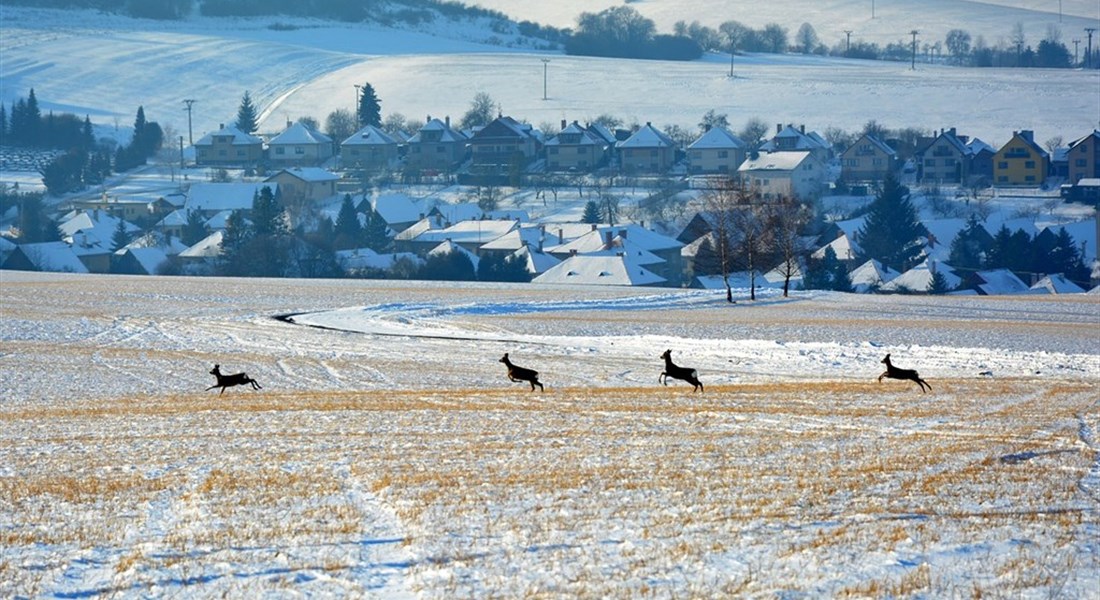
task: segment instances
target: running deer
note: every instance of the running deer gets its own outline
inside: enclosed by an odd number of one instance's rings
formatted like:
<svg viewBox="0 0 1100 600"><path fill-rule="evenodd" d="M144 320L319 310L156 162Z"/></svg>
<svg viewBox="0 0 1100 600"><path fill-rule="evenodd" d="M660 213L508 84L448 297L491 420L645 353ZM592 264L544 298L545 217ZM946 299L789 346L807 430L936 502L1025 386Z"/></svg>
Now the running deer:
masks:
<svg viewBox="0 0 1100 600"><path fill-rule="evenodd" d="M671 350L667 350L660 356L665 362L665 369L660 375L658 379L667 386L667 381L669 377L686 381L694 386L693 391L703 391L703 385L698 379L696 370L691 368L676 366L671 359Z"/></svg>
<svg viewBox="0 0 1100 600"><path fill-rule="evenodd" d="M254 379L248 377L246 373L241 373L225 375L220 372L220 365L215 364L214 368L209 372L216 377L217 383L206 390L207 391L220 387L221 389L220 394L223 394L226 388L241 385L250 384L254 390L263 389Z"/></svg>
<svg viewBox="0 0 1100 600"><path fill-rule="evenodd" d="M510 362L508 352L498 361L504 363L508 370L508 376L509 380L514 382L523 381L530 383L532 392L537 384L541 392L544 391L543 384L538 381L538 372L534 370L518 366Z"/></svg>
<svg viewBox="0 0 1100 600"><path fill-rule="evenodd" d="M926 386L928 391L933 388L919 376L916 370L899 368L892 365L889 352L881 362L886 365L886 371L881 374L878 378L879 383L884 378L915 381L920 387L923 394Z"/></svg>

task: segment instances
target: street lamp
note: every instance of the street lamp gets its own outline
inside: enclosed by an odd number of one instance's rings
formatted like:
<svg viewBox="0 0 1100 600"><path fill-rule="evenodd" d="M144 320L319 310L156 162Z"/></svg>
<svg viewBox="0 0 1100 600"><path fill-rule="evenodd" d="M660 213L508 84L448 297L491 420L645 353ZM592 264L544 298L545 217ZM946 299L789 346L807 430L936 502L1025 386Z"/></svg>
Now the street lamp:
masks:
<svg viewBox="0 0 1100 600"><path fill-rule="evenodd" d="M363 86L359 84L353 84L355 91L355 97L353 105L353 114L355 115L357 123L358 123L360 119L359 115L360 103L361 92L360 91Z"/></svg>

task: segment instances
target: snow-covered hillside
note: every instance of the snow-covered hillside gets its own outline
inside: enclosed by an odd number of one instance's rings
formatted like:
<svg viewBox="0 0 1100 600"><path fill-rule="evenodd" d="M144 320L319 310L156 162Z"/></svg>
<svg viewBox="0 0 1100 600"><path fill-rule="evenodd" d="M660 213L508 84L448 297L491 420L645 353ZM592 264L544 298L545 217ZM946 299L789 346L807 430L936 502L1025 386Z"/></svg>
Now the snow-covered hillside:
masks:
<svg viewBox="0 0 1100 600"><path fill-rule="evenodd" d="M395 598L551 597L1092 597L1100 585L1100 444L1099 299L1091 295L1010 298L878 297L817 293L727 305L721 292L393 282L91 276L3 272L0 279L0 597L246 597L294 595ZM666 348L678 364L697 369L705 390L694 395L683 382L656 383ZM911 382L876 380L888 351L899 366L917 368L933 390L923 395ZM508 380L498 358L507 351L515 363L541 371L544 394ZM215 362L227 373L244 371L264 387L206 391ZM294 313L294 324L271 318Z"/></svg>
<svg viewBox="0 0 1100 600"><path fill-rule="evenodd" d="M727 20L736 20L757 29L773 22L787 28L792 36L803 23L811 23L826 46L832 46L845 39L845 30L852 30L852 39L882 44L908 39L910 30L919 29L921 39L929 42L942 41L950 29L959 28L969 31L973 36L982 35L989 45L1010 37L1016 24L1022 23L1029 42L1034 45L1046 36L1048 26L1060 27L1067 39L1084 36L1084 27L1097 27L1100 22L1100 6L1092 0L994 0L984 1L962 0L782 0L763 3L751 0L633 0L625 3L654 21L660 31L670 32L677 21L696 21L714 28ZM549 2L538 0L471 0L468 4L494 9L517 19L534 21L559 27L576 27L576 17L583 12L595 12L624 3L614 0L572 0Z"/></svg>
<svg viewBox="0 0 1100 600"><path fill-rule="evenodd" d="M730 79L728 57L716 56L688 63L569 57L464 41L477 38L476 32L462 29L421 33L307 21L291 31L269 29L275 19L229 20L197 19L180 23L145 22L96 14L5 8L0 91L8 104L34 87L42 109L88 114L95 123L124 137L138 105L143 105L148 118L173 127L177 135L188 133L184 98L197 99L193 114L195 138L234 120L243 92L248 89L263 114L262 131L280 131L288 120L310 115L322 122L332 110L353 108L355 85L370 82L381 97L383 113L399 112L413 119L448 115L459 118L477 92L488 92L505 113L534 124L591 119L606 113L631 121L693 128L708 109L727 114L735 129L754 116L770 123L802 123L817 131L833 126L855 131L872 119L888 127L951 128L994 144L1006 142L1014 129L1033 129L1037 140L1058 136L1073 140L1095 128L1100 117L1099 71L967 69L918 64L914 71L906 64L763 55L736 58L735 77ZM548 99L542 101L545 57Z"/></svg>

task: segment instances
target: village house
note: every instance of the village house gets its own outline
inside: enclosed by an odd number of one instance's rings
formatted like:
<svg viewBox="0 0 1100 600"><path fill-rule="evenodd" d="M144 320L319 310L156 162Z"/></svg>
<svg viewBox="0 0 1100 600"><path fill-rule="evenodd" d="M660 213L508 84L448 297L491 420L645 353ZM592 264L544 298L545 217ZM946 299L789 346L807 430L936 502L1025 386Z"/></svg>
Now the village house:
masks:
<svg viewBox="0 0 1100 600"><path fill-rule="evenodd" d="M242 131L234 127L219 126L219 130L204 136L193 144L196 164L200 166L234 166L239 167L257 165L264 159L264 146L261 138Z"/></svg>
<svg viewBox="0 0 1100 600"><path fill-rule="evenodd" d="M541 146L541 141L537 131L527 124L521 123L508 116L500 116L478 130L469 138L468 145L470 152L470 172L475 175L506 176L516 169L523 169L538 156Z"/></svg>
<svg viewBox="0 0 1100 600"><path fill-rule="evenodd" d="M546 168L552 171L578 171L585 172L605 165L611 156L615 141L614 135L604 127L596 125L581 126L575 121L568 125L563 119L561 132L545 142Z"/></svg>
<svg viewBox="0 0 1100 600"><path fill-rule="evenodd" d="M826 164L833 156L833 152L829 143L816 132L806 132L804 124L797 128L792 125L784 125L780 123L776 127L776 135L761 145L759 151L768 153L798 151L808 151L822 164Z"/></svg>
<svg viewBox="0 0 1100 600"><path fill-rule="evenodd" d="M658 277L667 285L678 286L682 280L683 266L681 251L683 244L675 239L658 233L636 224L616 225L597 225L593 224L588 232L561 244L546 247L546 252L558 260L566 261L575 255L588 255L593 254L612 255L621 254L625 256L630 264L644 268Z"/></svg>
<svg viewBox="0 0 1100 600"><path fill-rule="evenodd" d="M69 244L62 241L18 244L15 249L10 252L0 268L6 270L39 271L70 272L75 273L89 273L88 269Z"/></svg>
<svg viewBox="0 0 1100 600"><path fill-rule="evenodd" d="M399 148L402 142L379 128L372 125L367 125L343 141L340 146L341 164L344 168L355 169L362 169L370 171L379 171L393 167L398 159L399 155Z"/></svg>
<svg viewBox="0 0 1100 600"><path fill-rule="evenodd" d="M1095 130L1089 134L1070 143L1067 154L1068 164L1067 183L1076 184L1083 179L1091 179L1100 178L1100 134L1100 130Z"/></svg>
<svg viewBox="0 0 1100 600"><path fill-rule="evenodd" d="M1034 141L1033 131L1029 130L1015 131L1012 138L994 154L994 185L1005 186L1037 186L1043 183L1049 172L1050 155Z"/></svg>
<svg viewBox="0 0 1100 600"><path fill-rule="evenodd" d="M896 172L898 164L898 156L896 151L880 139L869 133L865 133L854 143L841 154L842 177L848 182L861 181L881 181L885 176Z"/></svg>
<svg viewBox="0 0 1100 600"><path fill-rule="evenodd" d="M463 133L451 128L449 116L443 121L429 117L424 126L408 140L406 161L409 169L425 172L446 172L452 170L465 160L467 139Z"/></svg>
<svg viewBox="0 0 1100 600"><path fill-rule="evenodd" d="M648 121L645 126L641 128L627 139L617 143L616 147L618 152L622 170L627 173L662 173L668 171L676 161L676 144L667 135L653 127Z"/></svg>
<svg viewBox="0 0 1100 600"><path fill-rule="evenodd" d="M689 173L694 174L721 175L731 175L737 172L738 167L743 163L746 157L746 144L739 138L724 127L711 127L687 147L687 153L689 164Z"/></svg>
<svg viewBox="0 0 1100 600"><path fill-rule="evenodd" d="M757 191L766 199L785 197L808 200L817 198L823 190L826 174L825 166L809 151L782 151L760 154L747 160L739 167L738 172L744 182Z"/></svg>
<svg viewBox="0 0 1100 600"><path fill-rule="evenodd" d="M967 147L970 153L970 183L975 183L990 184L993 180L993 160L997 150L977 137L970 139L967 143Z"/></svg>
<svg viewBox="0 0 1100 600"><path fill-rule="evenodd" d="M281 170L263 181L268 184L272 184L279 189L284 202L295 202L299 201L314 202L330 198L336 194L336 183L340 179L338 175L318 167L308 167L302 168L296 167Z"/></svg>
<svg viewBox="0 0 1100 600"><path fill-rule="evenodd" d="M268 161L277 167L288 166L314 166L319 165L333 156L334 149L332 139L326 135L300 122L288 123L287 129L273 138L268 143Z"/></svg>
<svg viewBox="0 0 1100 600"><path fill-rule="evenodd" d="M925 146L918 148L915 154L918 179L923 182L943 184L961 184L967 182L970 176L972 154L966 136L958 136L955 128L943 130Z"/></svg>
<svg viewBox="0 0 1100 600"><path fill-rule="evenodd" d="M223 183L195 183L190 186L187 197L183 207L184 213L196 211L206 218L210 218L223 211L228 212L239 210L249 213L252 209L254 199L263 187L270 187L276 199L280 197L279 185L275 184L244 182L227 182Z"/></svg>

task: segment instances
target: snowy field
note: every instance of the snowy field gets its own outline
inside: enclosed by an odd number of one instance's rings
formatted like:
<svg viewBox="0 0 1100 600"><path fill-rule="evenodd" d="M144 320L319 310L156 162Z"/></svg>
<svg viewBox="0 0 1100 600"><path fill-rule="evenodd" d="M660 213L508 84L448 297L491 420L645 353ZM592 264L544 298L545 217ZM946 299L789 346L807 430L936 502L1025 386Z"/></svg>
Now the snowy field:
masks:
<svg viewBox="0 0 1100 600"><path fill-rule="evenodd" d="M1100 296L994 297L874 297L814 292L726 305L721 293L654 289L596 289L403 282L187 279L1 272L0 302L0 595L67 598L340 595L383 597L817 597L821 596L1095 598L1100 587L1100 347ZM706 390L694 395L684 383L657 384L665 348L679 364L697 368ZM875 382L887 351L899 366L918 368L933 390L924 395L910 382ZM207 391L212 364L258 379L263 390ZM540 370L544 394L508 380L498 358L507 351L515 363Z"/></svg>
<svg viewBox="0 0 1100 600"><path fill-rule="evenodd" d="M1100 119L1100 71L1025 69L976 69L920 64L912 71L909 64L780 55L737 56L734 77L729 77L729 55L711 55L693 62L614 60L533 51L512 37L496 35L488 27L440 22L416 31L288 19L193 19L181 22L144 21L99 14L3 7L0 18L5 33L0 38L0 99L9 104L34 88L43 113L56 110L89 116L103 134L127 140L138 104L149 118L186 137L188 129L183 99L194 99L193 139L234 121L244 91L248 89L261 114L261 132L280 132L288 121L309 115L322 123L333 110L352 110L357 86L369 81L379 94L384 115L396 112L419 121L427 116L460 118L477 92L488 92L504 113L537 126L568 120L589 121L607 113L632 124L677 125L693 131L707 110L726 114L735 130L754 117L767 123L801 123L818 132L832 126L855 132L871 119L889 128L958 128L961 134L976 136L998 148L1015 130L1032 129L1040 143L1056 135L1071 141L1090 132ZM949 4L985 12L986 4L950 2L921 11L935 16ZM1045 25L1029 20L1029 39L1045 36ZM1076 25L1065 23L1065 39L1082 36ZM953 11L950 17L935 17L951 24L964 17ZM841 16L863 10L848 2ZM1066 13L1082 3L1067 2ZM1007 37L1015 20L1004 23ZM543 100L545 67L547 100Z"/></svg>

